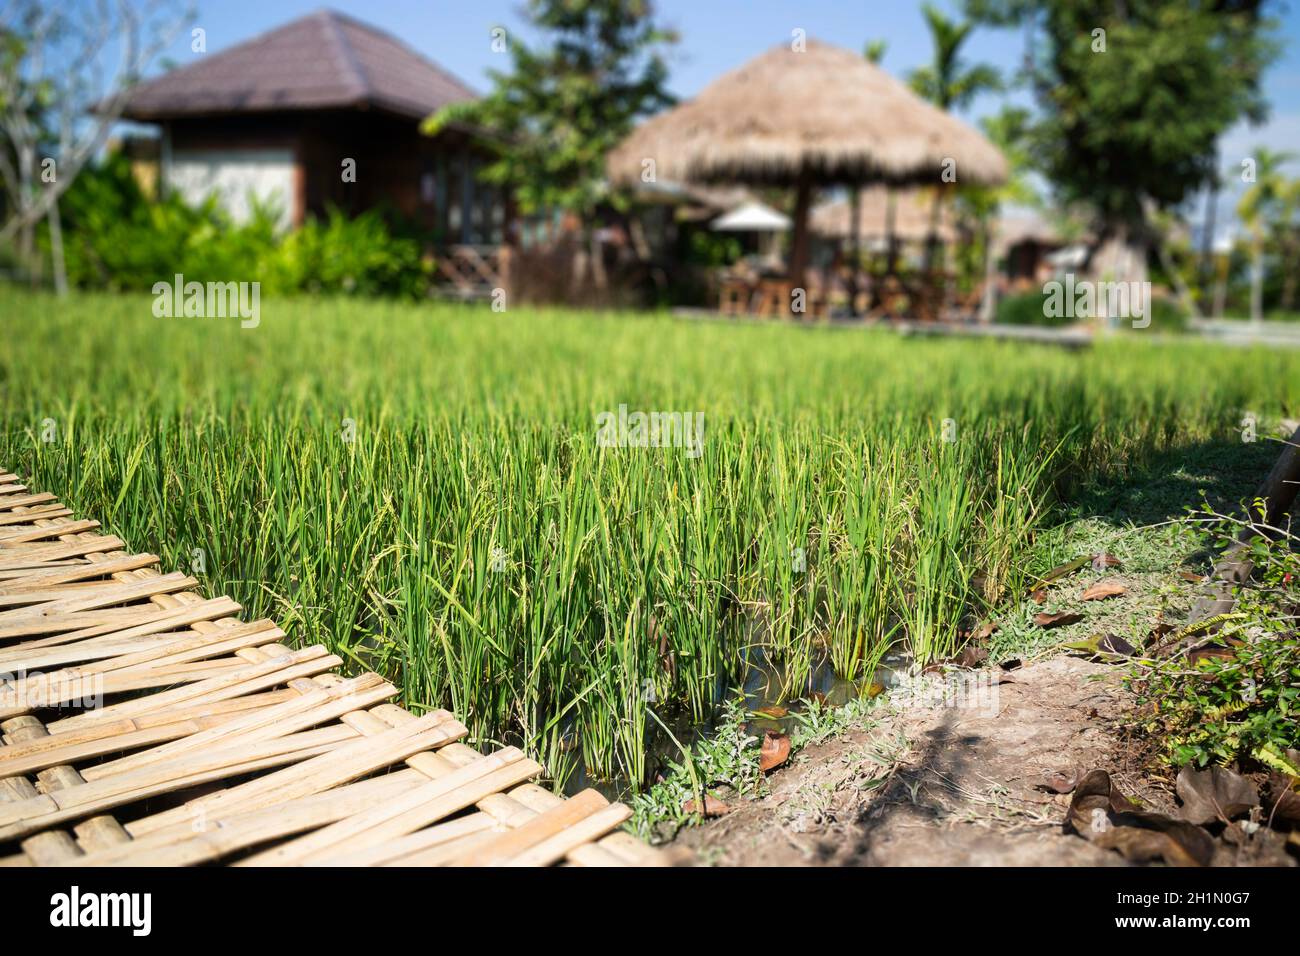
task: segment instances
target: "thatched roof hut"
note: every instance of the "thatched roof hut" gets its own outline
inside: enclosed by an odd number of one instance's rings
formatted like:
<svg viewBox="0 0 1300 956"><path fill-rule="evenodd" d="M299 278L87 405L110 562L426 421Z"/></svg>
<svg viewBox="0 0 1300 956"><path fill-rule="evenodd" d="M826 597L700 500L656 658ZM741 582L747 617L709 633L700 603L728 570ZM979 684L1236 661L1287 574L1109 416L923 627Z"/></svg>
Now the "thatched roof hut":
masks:
<svg viewBox="0 0 1300 956"><path fill-rule="evenodd" d="M930 237L933 208L933 191L915 189L891 191L882 186L863 189L860 194L858 236L868 243L892 237L902 242L924 242ZM817 206L811 211L810 227L813 233L828 239L845 239L853 236L851 216L852 203L847 200L834 200ZM947 243L955 240L957 233L952 221L951 207L941 204L934 234L939 241ZM889 206L892 198L893 214L891 225Z"/></svg>
<svg viewBox="0 0 1300 956"><path fill-rule="evenodd" d="M808 38L802 50L785 43L719 78L694 99L643 123L608 158L608 173L614 182L627 185L641 181L648 160L653 160L655 177L676 180L794 186L797 190L791 278L800 285L807 254L807 220L812 191L816 185L886 182L896 185L941 184L945 169L954 169L958 183L996 184L1005 180L1008 165L999 151L976 130L925 101L900 82L856 53Z"/></svg>
<svg viewBox="0 0 1300 956"><path fill-rule="evenodd" d="M1006 180L1007 164L999 150L975 129L917 96L910 88L854 52L809 39L803 53L783 44L719 78L692 100L642 123L609 157L608 170L614 181L629 184L641 181L644 159L654 159L658 179L739 182L783 186L807 170L817 184L890 182L896 185L938 183L946 159L955 159L958 182L995 185Z"/></svg>

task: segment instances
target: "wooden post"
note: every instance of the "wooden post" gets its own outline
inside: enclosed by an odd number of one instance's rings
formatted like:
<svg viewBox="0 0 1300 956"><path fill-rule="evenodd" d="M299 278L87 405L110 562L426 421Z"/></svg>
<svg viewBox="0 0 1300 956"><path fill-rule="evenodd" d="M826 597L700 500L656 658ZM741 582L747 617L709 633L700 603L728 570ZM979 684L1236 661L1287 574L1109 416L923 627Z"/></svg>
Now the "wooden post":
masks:
<svg viewBox="0 0 1300 956"><path fill-rule="evenodd" d="M855 185L852 189L850 203L850 264L849 287L849 310L851 315L858 316L857 301L860 284L860 272L861 248L860 244L861 234L860 214L861 210L861 188Z"/></svg>
<svg viewBox="0 0 1300 956"><path fill-rule="evenodd" d="M892 188L886 187L886 220L885 227L887 251L886 274L891 277L895 275L897 267L897 243L895 229L896 196Z"/></svg>
<svg viewBox="0 0 1300 956"><path fill-rule="evenodd" d="M805 168L800 172L797 187L789 278L792 288L805 290L804 301L807 306L805 278L808 261L808 223L812 192L812 174ZM792 312L793 300L786 303L786 309Z"/></svg>

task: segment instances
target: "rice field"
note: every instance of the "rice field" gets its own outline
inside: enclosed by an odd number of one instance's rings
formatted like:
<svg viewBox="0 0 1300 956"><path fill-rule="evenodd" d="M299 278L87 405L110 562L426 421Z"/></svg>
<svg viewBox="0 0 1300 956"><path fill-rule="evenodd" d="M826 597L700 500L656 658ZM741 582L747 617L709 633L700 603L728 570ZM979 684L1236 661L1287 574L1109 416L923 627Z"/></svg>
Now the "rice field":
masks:
<svg viewBox="0 0 1300 956"><path fill-rule="evenodd" d="M259 326L243 330L237 319L154 318L149 296L51 298L0 288L0 465L28 476L139 549L150 549L289 631L393 677L413 710L443 705L464 718L478 740L519 742L561 778L580 767L596 778L646 781L650 733L661 721L709 718L756 649L779 664L791 698L824 659L845 679L862 679L891 645L927 661L947 656L987 605L1026 583L1025 552L1060 497L1162 449L1239 439L1242 415L1294 415L1300 400L1300 353L1149 343L1139 332L1080 353L986 341L902 339L886 331L684 322L658 315L611 315L331 300L263 301Z"/></svg>

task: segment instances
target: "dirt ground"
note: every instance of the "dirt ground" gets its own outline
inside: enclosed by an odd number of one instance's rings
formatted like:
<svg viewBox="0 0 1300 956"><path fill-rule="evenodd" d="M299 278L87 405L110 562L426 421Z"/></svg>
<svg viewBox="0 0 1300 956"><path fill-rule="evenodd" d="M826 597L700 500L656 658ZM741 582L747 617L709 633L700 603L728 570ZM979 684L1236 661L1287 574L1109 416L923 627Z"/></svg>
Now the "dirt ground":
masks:
<svg viewBox="0 0 1300 956"><path fill-rule="evenodd" d="M925 706L923 701L894 708L877 726L805 748L791 763L768 776L769 794L759 799L734 801L738 809L678 837L703 862L721 865L918 865L951 866L1014 865L1124 865L1121 858L1061 829L1070 798L1037 788L1050 774L1106 768L1120 789L1159 809L1168 798L1145 789L1142 776L1129 773L1119 730L1128 702L1120 680L1121 668L1060 655L1006 673L980 706Z"/></svg>

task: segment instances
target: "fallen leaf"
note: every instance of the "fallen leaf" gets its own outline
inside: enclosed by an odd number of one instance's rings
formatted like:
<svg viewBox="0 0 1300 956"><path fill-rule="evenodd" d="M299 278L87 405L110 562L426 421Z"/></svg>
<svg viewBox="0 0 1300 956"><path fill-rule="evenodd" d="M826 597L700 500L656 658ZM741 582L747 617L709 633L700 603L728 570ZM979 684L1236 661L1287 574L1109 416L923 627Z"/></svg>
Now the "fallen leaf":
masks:
<svg viewBox="0 0 1300 956"><path fill-rule="evenodd" d="M1085 556L1054 568L1041 578L1033 585L1034 589L1042 587L1080 569L1090 563L1091 557Z"/></svg>
<svg viewBox="0 0 1300 956"><path fill-rule="evenodd" d="M1189 571L1179 571L1178 575L1182 580L1194 583L1203 583L1206 579L1205 575Z"/></svg>
<svg viewBox="0 0 1300 956"><path fill-rule="evenodd" d="M1183 819L1195 824L1205 824L1218 821L1226 823L1260 805L1259 794L1254 784L1228 768L1213 766L1201 771L1185 765L1177 776L1175 790L1183 805L1180 810Z"/></svg>
<svg viewBox="0 0 1300 956"><path fill-rule="evenodd" d="M1042 783L1038 784L1037 788L1060 794L1066 794L1072 792L1078 785L1081 775L1079 770L1075 769L1068 772L1058 771L1046 772Z"/></svg>
<svg viewBox="0 0 1300 956"><path fill-rule="evenodd" d="M1159 813L1144 810L1113 787L1109 774L1102 770L1092 770L1085 775L1076 787L1066 816L1065 829L1083 837L1096 846L1117 851L1130 862L1161 860L1171 865L1208 865L1213 857L1214 839L1200 826Z"/></svg>
<svg viewBox="0 0 1300 956"><path fill-rule="evenodd" d="M1091 561L1093 566L1096 571L1100 572L1107 568L1120 567L1122 562L1114 556L1104 552L1101 552L1092 556Z"/></svg>
<svg viewBox="0 0 1300 956"><path fill-rule="evenodd" d="M790 738L782 733L766 732L761 746L759 766L760 772L766 772L782 765L788 760L791 747Z"/></svg>
<svg viewBox="0 0 1300 956"><path fill-rule="evenodd" d="M866 689L866 695L869 699L873 699L884 693L886 689L885 685L879 682L872 682Z"/></svg>
<svg viewBox="0 0 1300 956"><path fill-rule="evenodd" d="M714 818L722 816L733 811L735 807L713 796L705 795L702 815L706 818ZM689 814L701 813L696 799L692 798L686 801L681 808L683 812Z"/></svg>
<svg viewBox="0 0 1300 956"><path fill-rule="evenodd" d="M1064 650L1071 650L1086 654L1096 654L1098 652L1103 635L1099 634L1093 634L1086 638L1076 641L1068 642L1061 645Z"/></svg>
<svg viewBox="0 0 1300 956"><path fill-rule="evenodd" d="M1035 603L1042 604L1046 602L1047 598L1046 590L1043 588L1039 588L1032 591L1030 597Z"/></svg>
<svg viewBox="0 0 1300 956"><path fill-rule="evenodd" d="M1033 623L1046 629L1069 625L1082 620L1084 615L1074 612L1062 612L1058 613L1040 612L1034 616Z"/></svg>
<svg viewBox="0 0 1300 956"><path fill-rule="evenodd" d="M988 651L984 648L967 645L962 650L953 660L952 662L962 667L974 668L979 666L988 661Z"/></svg>
<svg viewBox="0 0 1300 956"><path fill-rule="evenodd" d="M1101 581L1087 588L1081 595L1082 601L1089 601L1102 600L1123 595L1127 592L1125 586L1111 581Z"/></svg>
<svg viewBox="0 0 1300 956"><path fill-rule="evenodd" d="M988 621L981 625L974 633L972 639L977 642L986 640L999 629L999 623L992 621Z"/></svg>
<svg viewBox="0 0 1300 956"><path fill-rule="evenodd" d="M1098 649L1100 653L1124 656L1132 656L1136 649L1124 639L1116 635L1108 633L1104 635L1098 645Z"/></svg>
<svg viewBox="0 0 1300 956"><path fill-rule="evenodd" d="M1230 661L1235 660L1236 654L1230 649L1221 645L1213 644L1193 649L1187 654L1189 663L1194 665L1209 660L1216 659Z"/></svg>
<svg viewBox="0 0 1300 956"><path fill-rule="evenodd" d="M1112 634L1093 634L1087 638L1063 644L1063 648L1106 659L1131 656L1135 651L1134 647L1122 638Z"/></svg>
<svg viewBox="0 0 1300 956"><path fill-rule="evenodd" d="M1265 782L1263 804L1265 811L1265 818L1276 824L1284 824L1294 828L1300 827L1300 793L1297 789L1300 784L1297 779L1278 772L1271 772Z"/></svg>
<svg viewBox="0 0 1300 956"><path fill-rule="evenodd" d="M788 709L778 705L769 705L755 709L752 713L759 716L771 719L780 719L788 716Z"/></svg>

